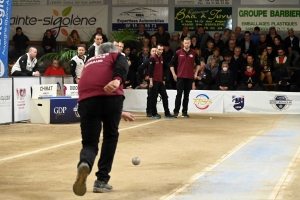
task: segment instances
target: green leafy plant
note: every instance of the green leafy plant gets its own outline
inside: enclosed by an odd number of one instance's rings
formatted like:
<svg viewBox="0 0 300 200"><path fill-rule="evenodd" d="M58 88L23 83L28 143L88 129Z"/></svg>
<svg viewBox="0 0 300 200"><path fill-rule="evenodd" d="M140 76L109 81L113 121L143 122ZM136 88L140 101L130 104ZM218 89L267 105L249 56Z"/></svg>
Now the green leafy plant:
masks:
<svg viewBox="0 0 300 200"><path fill-rule="evenodd" d="M111 37L110 41L117 40L125 43L128 42L134 41L138 41L138 34L134 31L128 29L124 29L126 30L116 31L111 32L112 37Z"/></svg>

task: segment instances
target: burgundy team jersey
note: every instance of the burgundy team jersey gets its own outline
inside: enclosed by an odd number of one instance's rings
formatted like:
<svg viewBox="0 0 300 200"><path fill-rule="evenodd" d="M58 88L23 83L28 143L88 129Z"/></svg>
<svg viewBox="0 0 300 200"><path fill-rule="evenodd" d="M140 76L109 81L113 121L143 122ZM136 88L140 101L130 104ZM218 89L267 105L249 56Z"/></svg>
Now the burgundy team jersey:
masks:
<svg viewBox="0 0 300 200"><path fill-rule="evenodd" d="M112 53L101 54L90 59L88 61L85 65L78 85L79 102L83 100L91 97L100 96L111 96L122 95L124 94L122 85L120 85L118 89L112 93L108 93L104 91L104 87L111 81L115 79L119 79L122 83L127 75L128 71L128 64L125 57L116 52L110 52Z"/></svg>

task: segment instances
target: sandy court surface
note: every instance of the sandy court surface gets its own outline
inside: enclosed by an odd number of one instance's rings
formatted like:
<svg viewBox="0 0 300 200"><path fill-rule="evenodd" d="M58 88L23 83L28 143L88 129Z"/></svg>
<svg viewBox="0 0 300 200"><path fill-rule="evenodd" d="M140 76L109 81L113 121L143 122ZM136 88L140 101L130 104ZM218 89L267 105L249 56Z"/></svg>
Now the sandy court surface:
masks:
<svg viewBox="0 0 300 200"><path fill-rule="evenodd" d="M120 137L111 175L110 184L115 188L111 193L97 194L92 192L93 183L95 179L96 165L87 180L87 192L84 197L78 197L73 194L72 188L76 175L76 167L79 157L79 152L81 148L80 128L78 124L49 125L31 124L22 123L0 126L0 199L28 199L32 200L49 199L124 199L128 200L145 199L159 199L185 183L195 174L214 164L236 147L250 138L272 128L277 122L283 119L284 115L235 115L231 114L191 115L190 119L179 118L170 120L163 119L155 120L144 117L144 113L135 113L137 120L133 122L120 122ZM298 159L290 183L279 193L284 199L300 199L297 195L299 186L300 163ZM142 163L137 166L132 165L131 159L136 156L140 157Z"/></svg>

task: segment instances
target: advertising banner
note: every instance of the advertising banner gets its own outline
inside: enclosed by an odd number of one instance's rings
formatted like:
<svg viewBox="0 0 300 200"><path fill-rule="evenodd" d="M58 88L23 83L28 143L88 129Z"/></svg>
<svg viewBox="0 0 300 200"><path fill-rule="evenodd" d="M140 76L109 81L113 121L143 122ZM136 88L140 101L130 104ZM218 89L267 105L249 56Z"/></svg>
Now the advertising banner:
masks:
<svg viewBox="0 0 300 200"><path fill-rule="evenodd" d="M78 109L77 104L78 99L73 99L69 98L71 99L51 99L50 102L50 124L61 123L78 122L80 121L80 117L78 113Z"/></svg>
<svg viewBox="0 0 300 200"><path fill-rule="evenodd" d="M168 7L113 7L112 10L113 13L112 18L112 30L117 31L126 29L133 30L137 30L138 26L138 24L142 23L145 24L145 30L148 31L157 31L158 26L163 26L165 31L168 31Z"/></svg>
<svg viewBox="0 0 300 200"><path fill-rule="evenodd" d="M53 97L57 96L57 84L43 84L41 85L33 85L32 88L32 99L38 99L40 97Z"/></svg>
<svg viewBox="0 0 300 200"><path fill-rule="evenodd" d="M232 0L175 0L175 5L232 5Z"/></svg>
<svg viewBox="0 0 300 200"><path fill-rule="evenodd" d="M290 5L292 4L297 5L299 4L299 0L250 0L252 1L246 0L241 0L241 5Z"/></svg>
<svg viewBox="0 0 300 200"><path fill-rule="evenodd" d="M50 5L46 6L26 6L26 10L21 6L13 6L13 12L10 18L11 28L10 26L11 34L11 38L15 33L15 28L19 26L22 27L24 34L28 36L31 41L41 41L46 30L49 29L51 30L57 41L66 41L72 30L77 30L80 37L81 41L89 41L92 36L96 31L96 27L102 27L104 33L108 32L107 31L107 20L102 19L107 19L108 15L108 5L97 6L97 9L92 9L88 6L63 6ZM38 10L42 11L44 12L35 12Z"/></svg>
<svg viewBox="0 0 300 200"><path fill-rule="evenodd" d="M11 0L1 0L0 3L0 78L3 77L7 77L8 75L8 50L9 46L10 30L10 25L9 21L11 13L11 6L12 8L11 2L12 4Z"/></svg>
<svg viewBox="0 0 300 200"><path fill-rule="evenodd" d="M54 77L49 76L47 77L40 77L41 79L41 84L57 84L57 96L64 96L63 93L63 77L53 76Z"/></svg>
<svg viewBox="0 0 300 200"><path fill-rule="evenodd" d="M112 0L112 5L135 5L139 4L150 5L159 5L168 4L168 0Z"/></svg>
<svg viewBox="0 0 300 200"><path fill-rule="evenodd" d="M248 30L253 32L254 27L259 26L261 31L268 31L271 26L275 27L277 31L283 31L287 32L289 29L293 29L295 31L300 31L300 25L299 21L300 13L300 8L238 8L238 14L237 25L241 27L244 31Z"/></svg>
<svg viewBox="0 0 300 200"><path fill-rule="evenodd" d="M0 124L13 122L12 121L12 105L13 100L12 91L12 79L10 78L0 78L0 114L1 112L0 119Z"/></svg>
<svg viewBox="0 0 300 200"><path fill-rule="evenodd" d="M195 30L199 26L204 26L206 31L220 31L220 32L226 29L227 28L232 29L232 8L230 7L176 7L175 10L175 17L174 21L175 25L175 31L182 31L182 30L184 26L188 26L191 31Z"/></svg>
<svg viewBox="0 0 300 200"><path fill-rule="evenodd" d="M223 113L223 92L210 91L200 90L193 90L190 92L189 99L188 112L199 113ZM175 101L175 100L176 99L172 100Z"/></svg>
<svg viewBox="0 0 300 200"><path fill-rule="evenodd" d="M64 90L63 88L64 92L64 96L70 96L72 98L79 98L78 93L78 85L76 84L64 84Z"/></svg>
<svg viewBox="0 0 300 200"><path fill-rule="evenodd" d="M90 1L92 0L87 1L79 0L71 0L73 1L67 0L47 0L49 1L48 5L58 5L67 6L65 5L74 6L94 6L101 5L105 4L102 2L105 0L94 0Z"/></svg>
<svg viewBox="0 0 300 200"><path fill-rule="evenodd" d="M22 77L18 78L14 77L13 80L13 90L14 96L13 100L14 108L14 122L29 120L30 118L30 108L31 90L31 86L34 85L38 85L40 81L38 77Z"/></svg>

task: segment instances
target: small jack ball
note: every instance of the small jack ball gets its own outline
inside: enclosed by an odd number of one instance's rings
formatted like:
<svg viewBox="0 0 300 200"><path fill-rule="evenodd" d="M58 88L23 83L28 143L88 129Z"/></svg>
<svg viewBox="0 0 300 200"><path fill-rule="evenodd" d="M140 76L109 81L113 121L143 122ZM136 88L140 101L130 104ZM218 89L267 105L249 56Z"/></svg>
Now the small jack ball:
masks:
<svg viewBox="0 0 300 200"><path fill-rule="evenodd" d="M138 157L134 157L132 160L133 165L139 165L140 163L140 158Z"/></svg>
<svg viewBox="0 0 300 200"><path fill-rule="evenodd" d="M209 118L212 119L212 117Z"/></svg>

